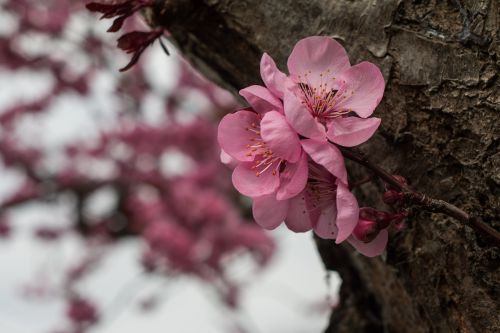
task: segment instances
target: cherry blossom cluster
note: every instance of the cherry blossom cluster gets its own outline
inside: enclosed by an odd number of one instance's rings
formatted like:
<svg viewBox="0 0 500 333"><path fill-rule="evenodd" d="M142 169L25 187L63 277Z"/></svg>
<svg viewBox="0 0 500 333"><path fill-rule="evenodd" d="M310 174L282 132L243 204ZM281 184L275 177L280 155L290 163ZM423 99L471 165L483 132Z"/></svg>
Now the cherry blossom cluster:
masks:
<svg viewBox="0 0 500 333"><path fill-rule="evenodd" d="M304 232L312 229L320 238L335 239L336 243L348 242L365 256L376 256L382 253L388 241L387 228L400 218L390 214L382 216L369 208L360 208L350 189L344 158L338 147L354 147L367 141L379 127L381 120L371 116L382 98L385 86L382 74L377 66L367 61L351 66L346 51L337 41L329 37L315 36L300 40L293 49L288 59L288 75L280 71L271 57L264 53L260 65L260 71L264 86L254 85L241 90L239 94L247 100L249 107L225 116L219 125L218 140L223 151L220 159L233 166L232 183L239 192L253 199L253 215L258 224L267 229L274 229L283 222L293 232Z"/></svg>
<svg viewBox="0 0 500 333"><path fill-rule="evenodd" d="M241 284L232 280L226 269L233 259L245 253L256 265L256 273L267 264L275 249L274 243L261 228L246 218L249 208L231 186L227 168L218 161L217 127L216 120L237 105L229 95L202 78L182 61L178 81L168 97L154 89L146 74L146 63L138 62L130 72L117 77L112 93L119 111L115 124L110 128L103 128L98 136L81 141L66 143L56 153L26 138L31 134L20 131L23 121L46 117L56 103L65 97L90 99L98 77L103 75L103 68L113 68L117 58L105 36L94 29L95 19L84 15L88 12L80 1L54 0L41 2L34 0L11 0L0 3L0 9L15 18L15 30L0 37L0 67L6 72L50 73L47 92L36 98L0 107L0 168L23 176L22 184L0 202L0 240L7 241L16 236L16 221L11 213L30 203L56 203L67 200L74 212L64 226L45 225L33 227L33 238L49 246L55 246L65 237L78 237L84 245L84 251L66 267L61 267L60 280L47 284L37 276L35 285L24 287L25 295L31 297L54 296L66 299L68 325L60 332L83 333L107 317L106 311L87 295L80 286L88 276L96 272L111 249L125 240L134 239L142 249L142 256L137 263L146 276L174 277L191 276L199 278L217 291L225 305L232 307L237 305ZM117 17L112 30L118 30L124 23L136 33L138 25L132 15L152 1L129 1L107 6L92 5L107 17ZM102 191L111 193L114 203L107 211L90 215L86 210ZM153 123L142 113L152 95L161 100L163 109L160 119ZM190 114L185 103L193 94L207 101L206 106L186 118ZM24 48L34 35L42 38L49 47L33 50ZM176 155L182 162L180 170L172 171L164 165ZM128 50L137 50L133 34L130 38L121 39L121 45ZM84 16L80 35L75 36L73 23ZM84 64L79 69L74 59Z"/></svg>

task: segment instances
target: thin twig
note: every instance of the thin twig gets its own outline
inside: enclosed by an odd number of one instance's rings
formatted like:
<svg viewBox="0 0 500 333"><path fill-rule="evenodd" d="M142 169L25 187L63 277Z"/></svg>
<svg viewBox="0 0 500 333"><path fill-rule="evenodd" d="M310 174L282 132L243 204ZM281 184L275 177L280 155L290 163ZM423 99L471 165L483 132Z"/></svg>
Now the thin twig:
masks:
<svg viewBox="0 0 500 333"><path fill-rule="evenodd" d="M371 170L381 179L393 187L402 192L406 199L413 204L420 206L431 212L441 213L453 217L458 220L465 223L471 227L494 241L495 245L500 247L500 234L497 230L482 222L476 217L470 215L461 209L443 200L432 198L420 192L415 191L409 186L400 182L388 172L369 160L366 154L355 148L351 148L339 147L344 157L353 161Z"/></svg>

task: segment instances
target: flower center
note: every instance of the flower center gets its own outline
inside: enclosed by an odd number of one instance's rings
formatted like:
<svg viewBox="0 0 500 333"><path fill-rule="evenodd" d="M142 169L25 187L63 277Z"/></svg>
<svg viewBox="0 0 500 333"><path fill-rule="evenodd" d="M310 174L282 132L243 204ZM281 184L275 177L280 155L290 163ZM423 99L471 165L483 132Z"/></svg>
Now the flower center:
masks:
<svg viewBox="0 0 500 333"><path fill-rule="evenodd" d="M246 145L247 152L246 156L255 156L252 168L254 170L257 178L263 173L267 171L272 171L272 175L277 175L281 170L280 166L284 165L285 161L278 157L274 156L273 152L266 144L262 139L260 135L260 126L256 123L251 123L250 126L246 127L245 130L255 134L254 136L249 138L250 143Z"/></svg>
<svg viewBox="0 0 500 333"><path fill-rule="evenodd" d="M311 71L306 72L303 76L299 75L298 77L299 81L298 86L301 92L301 97L302 103L314 117L318 118L320 122L325 123L330 120L344 115L350 112L350 110L343 110L338 107L338 104L348 96L345 84L339 84L328 68L328 70L319 74L319 79L314 82L310 79Z"/></svg>
<svg viewBox="0 0 500 333"><path fill-rule="evenodd" d="M337 186L335 182L335 178L331 176L328 172L321 167L313 163L309 163L309 175L307 184L307 188L309 196L313 209L322 209L333 204L334 206L336 203L336 196Z"/></svg>
<svg viewBox="0 0 500 333"><path fill-rule="evenodd" d="M285 163L285 161L278 157L273 156L272 152L262 155L257 156L252 167L255 171L256 176L259 177L263 173L269 170L275 176L279 174L281 167L281 165Z"/></svg>

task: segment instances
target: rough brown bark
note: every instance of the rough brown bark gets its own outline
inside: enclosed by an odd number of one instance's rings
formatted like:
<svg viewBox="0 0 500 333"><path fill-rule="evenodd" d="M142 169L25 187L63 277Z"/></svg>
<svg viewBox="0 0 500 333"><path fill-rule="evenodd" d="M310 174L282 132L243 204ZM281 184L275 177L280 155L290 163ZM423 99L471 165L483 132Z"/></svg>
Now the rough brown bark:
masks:
<svg viewBox="0 0 500 333"><path fill-rule="evenodd" d="M376 113L383 121L380 134L362 148L384 167L409 179L414 187L435 197L447 200L477 216L497 230L500 226L500 184L499 119L500 97L498 70L500 50L499 33L499 3L495 0L424 0L418 1L330 0L158 0L155 12L146 13L151 23L167 27L179 48L194 64L215 81L232 90L260 82L258 67L261 54L267 51L284 71L287 56L297 40L309 35L330 35L341 41L348 50L352 63L368 60L381 66L387 83L386 94ZM392 236L384 258L368 259L330 242L318 240L318 247L327 268L339 271L344 281L341 292L342 306L332 314L329 332L500 332L499 250L466 226L443 215L419 212L409 219L408 227L404 232ZM357 194L362 204L383 207L375 185L365 185ZM354 177L362 178L363 169L350 165Z"/></svg>

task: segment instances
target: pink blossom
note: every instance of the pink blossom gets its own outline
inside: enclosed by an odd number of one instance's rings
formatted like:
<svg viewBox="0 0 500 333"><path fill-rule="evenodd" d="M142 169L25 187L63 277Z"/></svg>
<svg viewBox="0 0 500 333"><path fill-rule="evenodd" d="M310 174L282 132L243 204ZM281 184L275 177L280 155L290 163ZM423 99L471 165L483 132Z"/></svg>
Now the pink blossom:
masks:
<svg viewBox="0 0 500 333"><path fill-rule="evenodd" d="M34 181L28 178L24 182L14 193L5 200L2 204L6 206L14 205L17 203L26 201L37 198L40 194L40 190L37 185Z"/></svg>
<svg viewBox="0 0 500 333"><path fill-rule="evenodd" d="M322 141L328 139L340 145L349 147L359 145L371 137L380 124L380 118L368 118L379 103L384 93L384 79L378 67L372 63L364 62L351 66L345 49L333 39L325 36L314 36L300 40L295 46L288 59L289 78L284 80L285 74L280 72L270 57L265 53L261 62L261 74L263 80L277 96L282 96L284 103L284 112L289 123L299 134L305 137ZM353 111L359 117L351 116Z"/></svg>
<svg viewBox="0 0 500 333"><path fill-rule="evenodd" d="M94 304L87 300L79 297L75 297L71 299L70 298L67 310L67 315L72 322L76 324L91 324L95 323L98 319L98 315L96 307Z"/></svg>
<svg viewBox="0 0 500 333"><path fill-rule="evenodd" d="M240 95L244 97L250 106L253 110L260 114L264 114L270 111L278 111L283 114L283 102L276 96L275 96L271 90L265 87L257 85L253 85L243 89L239 91Z"/></svg>
<svg viewBox="0 0 500 333"><path fill-rule="evenodd" d="M257 260L261 266L263 266L268 263L275 251L275 244L259 227L252 223L239 223L237 224L232 224L227 226L223 232L218 233L218 240L214 249L212 254L214 258L217 258L221 253L222 255L233 252L237 249L249 249Z"/></svg>
<svg viewBox="0 0 500 333"><path fill-rule="evenodd" d="M270 92L265 87L261 89L249 89L245 92L247 100L256 107L257 112L246 110L241 110L233 114L226 115L219 124L218 139L219 143L224 151L238 162L232 176L233 184L240 193L250 197L258 197L276 192L277 200L284 200L295 196L303 190L307 180L307 158L301 147L299 138L295 132L289 125L284 116L279 110L279 100L274 101Z"/></svg>
<svg viewBox="0 0 500 333"><path fill-rule="evenodd" d="M232 168L236 167L238 161L233 158L227 153L222 149L221 150L220 155L220 159L222 163L227 165Z"/></svg>
<svg viewBox="0 0 500 333"><path fill-rule="evenodd" d="M174 268L185 269L189 268L193 263L193 251L195 243L195 239L182 227L178 226L171 222L164 221L160 221L149 224L151 225L145 230L145 238L150 250L156 255L158 260L167 260Z"/></svg>
<svg viewBox="0 0 500 333"><path fill-rule="evenodd" d="M188 180L175 182L176 191L172 195L172 199L175 204L176 212L177 216L183 220L183 226L195 232L197 230L201 230L205 227L219 226L224 220L231 207L219 193L211 189L203 189L193 182Z"/></svg>
<svg viewBox="0 0 500 333"><path fill-rule="evenodd" d="M365 242L358 239L353 235L348 238L348 242L359 252L364 255L368 257L374 257L382 254L387 244L388 240L388 230L381 230L378 234L373 240L369 242Z"/></svg>
<svg viewBox="0 0 500 333"><path fill-rule="evenodd" d="M284 220L287 227L293 231L301 232L313 229L318 236L325 239L336 239L336 244L346 240L352 233L358 221L359 210L357 201L344 182L335 176L324 167L311 160L309 164L309 175L306 188L298 195L288 200L278 201L271 195L254 198L253 209L254 218L262 226L269 229L277 227ZM329 159L335 159L334 155ZM325 160L327 166L329 161Z"/></svg>

